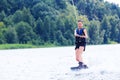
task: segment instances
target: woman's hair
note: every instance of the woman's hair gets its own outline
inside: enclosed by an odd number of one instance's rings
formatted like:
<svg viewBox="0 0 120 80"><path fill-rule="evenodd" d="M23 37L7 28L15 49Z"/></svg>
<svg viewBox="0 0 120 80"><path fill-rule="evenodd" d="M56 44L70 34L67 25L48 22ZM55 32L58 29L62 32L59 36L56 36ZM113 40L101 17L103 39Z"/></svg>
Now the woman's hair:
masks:
<svg viewBox="0 0 120 80"><path fill-rule="evenodd" d="M78 20L78 22L84 22L82 20Z"/></svg>

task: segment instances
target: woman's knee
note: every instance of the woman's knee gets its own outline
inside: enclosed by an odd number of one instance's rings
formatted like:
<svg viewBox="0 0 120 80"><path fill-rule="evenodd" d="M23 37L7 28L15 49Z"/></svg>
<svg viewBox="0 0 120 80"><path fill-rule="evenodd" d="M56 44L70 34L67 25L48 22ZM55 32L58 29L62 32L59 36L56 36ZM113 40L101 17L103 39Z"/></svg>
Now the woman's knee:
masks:
<svg viewBox="0 0 120 80"><path fill-rule="evenodd" d="M82 54L78 53L76 55L76 61L80 61L81 55Z"/></svg>
<svg viewBox="0 0 120 80"><path fill-rule="evenodd" d="M84 51L84 47L82 45L79 49L79 51L80 53Z"/></svg>
<svg viewBox="0 0 120 80"><path fill-rule="evenodd" d="M81 60L77 57L76 56L76 61L80 62L79 61Z"/></svg>

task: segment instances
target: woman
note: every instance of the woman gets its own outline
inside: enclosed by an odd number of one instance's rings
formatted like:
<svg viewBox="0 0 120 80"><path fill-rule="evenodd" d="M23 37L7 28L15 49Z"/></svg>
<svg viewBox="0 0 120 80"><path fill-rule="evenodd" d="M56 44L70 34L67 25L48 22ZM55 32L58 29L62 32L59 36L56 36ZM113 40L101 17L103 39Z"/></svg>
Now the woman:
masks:
<svg viewBox="0 0 120 80"><path fill-rule="evenodd" d="M83 62L82 55L83 51L85 51L86 42L86 38L88 38L87 31L84 27L83 29L83 24L81 20L78 20L78 27L79 28L75 29L74 33L75 37L75 41L76 47L75 47L76 61L77 61L79 65L76 67L71 67L71 69L79 69L88 68L87 65L86 66Z"/></svg>

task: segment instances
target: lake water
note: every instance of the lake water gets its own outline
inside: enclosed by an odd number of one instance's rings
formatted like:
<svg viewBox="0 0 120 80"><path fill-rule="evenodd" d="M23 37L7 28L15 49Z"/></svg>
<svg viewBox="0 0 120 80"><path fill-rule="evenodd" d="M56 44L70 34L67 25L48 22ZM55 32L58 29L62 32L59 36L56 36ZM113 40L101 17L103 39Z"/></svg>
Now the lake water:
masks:
<svg viewBox="0 0 120 80"><path fill-rule="evenodd" d="M41 48L27 49L23 49L5 50L0 50L0 80L120 80L120 44L115 44L117 45L104 45L88 46L87 45L86 50L83 54L83 59L85 63L89 66L89 69L77 71L72 71L71 72L70 67L79 65L76 63L75 59L75 55L74 46L69 47L65 47L47 48Z"/></svg>

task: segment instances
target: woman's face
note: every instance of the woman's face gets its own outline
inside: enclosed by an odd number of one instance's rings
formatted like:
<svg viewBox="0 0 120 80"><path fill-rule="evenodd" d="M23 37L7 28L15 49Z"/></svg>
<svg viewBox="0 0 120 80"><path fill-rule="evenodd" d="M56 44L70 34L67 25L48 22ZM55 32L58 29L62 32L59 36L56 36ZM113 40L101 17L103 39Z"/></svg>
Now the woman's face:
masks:
<svg viewBox="0 0 120 80"><path fill-rule="evenodd" d="M82 28L83 24L82 22L78 22L78 28Z"/></svg>

